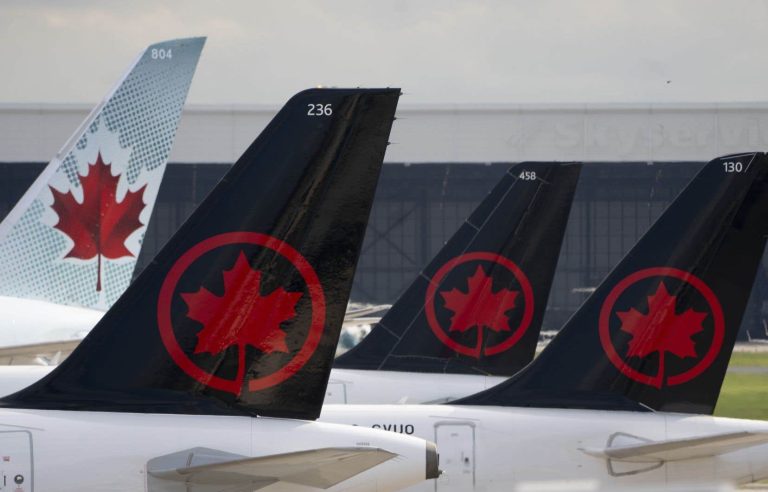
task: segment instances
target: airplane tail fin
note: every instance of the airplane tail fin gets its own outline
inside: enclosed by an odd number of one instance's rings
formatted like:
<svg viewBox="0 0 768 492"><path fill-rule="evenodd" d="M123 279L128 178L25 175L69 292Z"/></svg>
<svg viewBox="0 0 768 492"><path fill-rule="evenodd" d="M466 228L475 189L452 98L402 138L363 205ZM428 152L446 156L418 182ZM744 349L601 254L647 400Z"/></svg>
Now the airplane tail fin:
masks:
<svg viewBox="0 0 768 492"><path fill-rule="evenodd" d="M125 75L88 116L0 224L0 295L41 300L84 307L106 309L120 296L130 283L143 238L158 192L184 103L206 38L189 38L167 41L149 46L141 53Z"/></svg>
<svg viewBox="0 0 768 492"><path fill-rule="evenodd" d="M762 257L768 232L768 157L760 152L719 157L706 165L600 285L536 359L511 379L486 391L455 401L460 404L572 408L643 410L711 414L715 406L757 270Z"/></svg>
<svg viewBox="0 0 768 492"><path fill-rule="evenodd" d="M0 402L5 407L109 411L275 416L312 419L319 415L377 182L399 95L399 89L312 89L293 96L204 201L89 334L75 351L46 378Z"/></svg>
<svg viewBox="0 0 768 492"><path fill-rule="evenodd" d="M335 360L334 368L425 372L512 375L533 359L581 164L545 163L523 163L511 167L501 180L367 336L356 346Z"/></svg>

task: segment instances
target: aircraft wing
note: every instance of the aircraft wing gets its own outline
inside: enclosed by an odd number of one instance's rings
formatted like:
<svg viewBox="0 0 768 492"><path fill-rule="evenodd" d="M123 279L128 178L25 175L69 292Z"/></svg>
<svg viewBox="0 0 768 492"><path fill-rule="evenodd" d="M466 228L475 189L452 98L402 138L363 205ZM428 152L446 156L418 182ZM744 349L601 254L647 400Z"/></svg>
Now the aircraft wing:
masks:
<svg viewBox="0 0 768 492"><path fill-rule="evenodd" d="M358 317L356 318L345 318L343 321L343 327L347 327L354 326L369 324L374 324L379 322L381 318L379 317Z"/></svg>
<svg viewBox="0 0 768 492"><path fill-rule="evenodd" d="M382 304L380 305L366 305L354 307L348 307L348 308L345 314L345 319L352 319L357 318L381 311L390 309L392 305L386 304Z"/></svg>
<svg viewBox="0 0 768 492"><path fill-rule="evenodd" d="M45 357L54 357L54 363L57 363L62 355L67 356L81 341L79 338L74 340L56 341L35 344L0 347L0 364L39 364L48 365L44 360Z"/></svg>
<svg viewBox="0 0 768 492"><path fill-rule="evenodd" d="M82 340L77 338L68 340L58 340L35 344L0 347L0 364L5 365L33 364L54 365L71 353ZM372 308L365 308L356 312L348 313L343 322L343 327L367 324L373 324L379 321L381 317L366 317L362 315L369 312ZM371 307L380 310L389 306L383 305L379 305Z"/></svg>
<svg viewBox="0 0 768 492"><path fill-rule="evenodd" d="M256 490L278 482L324 489L331 487L397 456L393 453L377 448L351 448L325 448L251 458L206 448L196 448L153 459L148 464L147 469L150 476L149 490L172 490L160 482L180 483L190 488L182 489L190 492L222 490Z"/></svg>
<svg viewBox="0 0 768 492"><path fill-rule="evenodd" d="M619 461L641 463L656 463L660 461L678 461L719 455L756 445L768 443L768 432L744 431L730 433L681 439L658 441L618 446L599 449L595 448L582 448L583 452L595 457Z"/></svg>

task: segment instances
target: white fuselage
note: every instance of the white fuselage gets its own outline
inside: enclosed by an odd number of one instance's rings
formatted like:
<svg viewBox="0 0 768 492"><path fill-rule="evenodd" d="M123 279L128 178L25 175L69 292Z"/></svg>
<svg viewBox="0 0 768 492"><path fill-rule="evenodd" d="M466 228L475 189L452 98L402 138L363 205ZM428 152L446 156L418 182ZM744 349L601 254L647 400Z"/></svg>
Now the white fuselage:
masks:
<svg viewBox="0 0 768 492"><path fill-rule="evenodd" d="M485 390L505 380L504 377L450 374L412 373L405 372L332 369L325 399L325 404L405 404L444 403ZM17 391L33 383L53 370L53 366L0 366L0 397Z"/></svg>
<svg viewBox="0 0 768 492"><path fill-rule="evenodd" d="M436 492L496 491L509 492L544 483L561 484L559 488L545 488L533 490L562 490L563 482L574 486L573 490L673 490L681 490L681 486L710 485L723 482L740 484L768 478L768 445L755 446L712 457L664 463L611 463L584 453L581 448L604 448L617 436L636 441L698 437L743 430L768 431L768 422L753 421L678 414L469 406L430 405L326 405L320 421L358 425L421 437L436 442L443 474L438 480L421 483L408 490Z"/></svg>
<svg viewBox="0 0 768 492"><path fill-rule="evenodd" d="M412 487L413 491L446 492L474 490L508 492L535 482L580 481L596 486L585 490L635 489L643 487L678 489L682 486L710 485L714 482L746 483L768 478L768 445L756 446L714 457L659 464L643 464L611 463L584 453L580 448L605 448L611 439L624 435L631 440L662 440L725 433L739 430L768 431L768 422L676 414L472 406L434 405L343 405L325 404L320 421L345 424L419 437L436 443L443 475L436 482L431 480ZM2 366L0 370L0 396L15 392L47 374L53 368L41 366ZM375 391L380 382L372 378L368 390ZM356 387L364 385L363 379L355 380ZM367 374L374 371L355 371ZM418 375L430 380L429 375Z"/></svg>
<svg viewBox="0 0 768 492"><path fill-rule="evenodd" d="M77 340L81 340L96 324L104 316L104 311L86 308L70 306L37 300L0 296L0 313L2 320L0 327L0 347L6 347L30 345Z"/></svg>
<svg viewBox="0 0 768 492"><path fill-rule="evenodd" d="M209 416L22 410L1 410L0 415L0 488L5 483L12 491L143 491L147 490L147 462L155 458L199 447L250 457L254 457L330 447L356 447L365 446L384 449L399 455L329 489L336 491L393 491L425 480L426 444L423 440L365 428L283 419ZM276 483L263 488L263 492L319 490L293 484ZM14 477L23 476L22 488L15 488Z"/></svg>
<svg viewBox="0 0 768 492"><path fill-rule="evenodd" d="M421 373L389 371L340 369L334 368L331 372L325 402L327 404L407 404L444 403L485 390L504 381L506 377L455 374ZM2 379L2 369L0 366L0 382Z"/></svg>
<svg viewBox="0 0 768 492"><path fill-rule="evenodd" d="M410 490L424 492L513 491L536 482L584 482L585 490L635 490L642 487L676 490L694 485L709 485L722 482L745 483L768 478L768 445L756 446L714 457L659 464L639 464L611 463L584 453L581 448L604 448L614 437L624 435L631 440L657 440L704 436L743 430L768 431L768 422L676 414L444 405L346 405L326 404L320 421L342 424L348 424L417 437L436 442L443 474L438 480L420 483ZM7 367L0 367L0 394L7 394L22 388L51 370L47 367Z"/></svg>
<svg viewBox="0 0 768 492"><path fill-rule="evenodd" d="M471 375L340 369L332 369L325 403L368 404L401 404L443 403L487 389L503 381L505 377ZM105 313L99 310L63 305L42 301L0 296L0 311L3 321L0 327L0 348L19 347L82 340L98 322ZM32 383L50 371L31 366L28 371L0 366L0 396L14 392ZM24 363L29 363L30 357L18 357ZM51 355L47 352L39 355Z"/></svg>

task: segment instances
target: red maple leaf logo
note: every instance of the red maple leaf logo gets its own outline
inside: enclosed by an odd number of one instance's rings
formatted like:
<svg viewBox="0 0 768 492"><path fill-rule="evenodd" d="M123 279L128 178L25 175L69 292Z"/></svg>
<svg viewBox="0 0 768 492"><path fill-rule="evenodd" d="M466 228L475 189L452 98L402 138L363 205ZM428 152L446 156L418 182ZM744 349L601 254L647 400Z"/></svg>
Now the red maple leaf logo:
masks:
<svg viewBox="0 0 768 492"><path fill-rule="evenodd" d="M515 307L516 299L520 292L503 288L493 293L493 279L485 273L482 267L478 266L476 272L468 279L467 284L468 289L466 293L456 288L441 294L445 302L445 308L453 312L449 331L464 332L474 327L478 327L478 351L482 344L482 336L483 328L486 327L496 332L511 331L508 325L509 319L506 313Z"/></svg>
<svg viewBox="0 0 768 492"><path fill-rule="evenodd" d="M122 201L117 203L116 196L117 188L120 176L113 176L111 172L111 164L105 164L99 152L95 163L89 164L87 174L79 177L83 192L83 200L80 204L70 191L63 193L50 186L54 201L51 207L58 216L58 220L54 227L69 237L74 243L71 249L66 253L65 258L75 258L87 260L97 257L97 291L101 291L101 258L116 259L134 255L125 247L125 241L131 234L144 225L138 218L146 205L142 198L147 185L134 192L128 190Z"/></svg>
<svg viewBox="0 0 768 492"><path fill-rule="evenodd" d="M654 352L659 352L659 367L656 381L659 388L664 377L664 361L666 351L680 358L697 357L694 343L691 337L697 333L703 331L702 323L709 314L702 312L697 312L690 308L680 314L676 313L677 296L671 296L662 280L654 294L648 297L648 314L643 314L633 308L627 311L616 312L622 323L620 329L632 335L627 352L628 357L645 357Z"/></svg>
<svg viewBox="0 0 768 492"><path fill-rule="evenodd" d="M202 287L195 293L181 293L182 298L188 307L187 317L203 324L204 328L198 334L198 341L194 350L194 354L207 353L215 355L232 346L237 346L239 360L237 381L243 382L245 367L245 345L251 345L266 354L277 352L287 353L286 335L280 325L296 316L295 306L302 296L303 292L289 292L280 287L263 296L261 292L262 272L251 268L245 255L241 252L232 268L223 272L224 294L220 297Z"/></svg>

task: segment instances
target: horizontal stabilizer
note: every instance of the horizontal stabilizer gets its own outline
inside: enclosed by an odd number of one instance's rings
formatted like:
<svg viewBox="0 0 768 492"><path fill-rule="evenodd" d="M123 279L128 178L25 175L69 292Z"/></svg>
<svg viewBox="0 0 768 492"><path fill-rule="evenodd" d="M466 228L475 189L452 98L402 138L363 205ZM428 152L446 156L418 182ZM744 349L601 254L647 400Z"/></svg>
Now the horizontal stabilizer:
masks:
<svg viewBox="0 0 768 492"><path fill-rule="evenodd" d="M149 462L147 468L150 478L149 490L174 490L157 482L177 482L187 487L178 490L193 491L218 490L217 486L237 490L243 486L248 486L247 490L256 490L278 482L327 489L393 458L398 455L378 448L326 448L250 458L205 448L196 448L156 458Z"/></svg>
<svg viewBox="0 0 768 492"><path fill-rule="evenodd" d="M709 436L650 442L599 449L593 448L582 448L582 452L595 457L619 461L638 463L655 463L661 461L677 461L716 456L756 445L768 443L768 432L757 432L743 431Z"/></svg>

